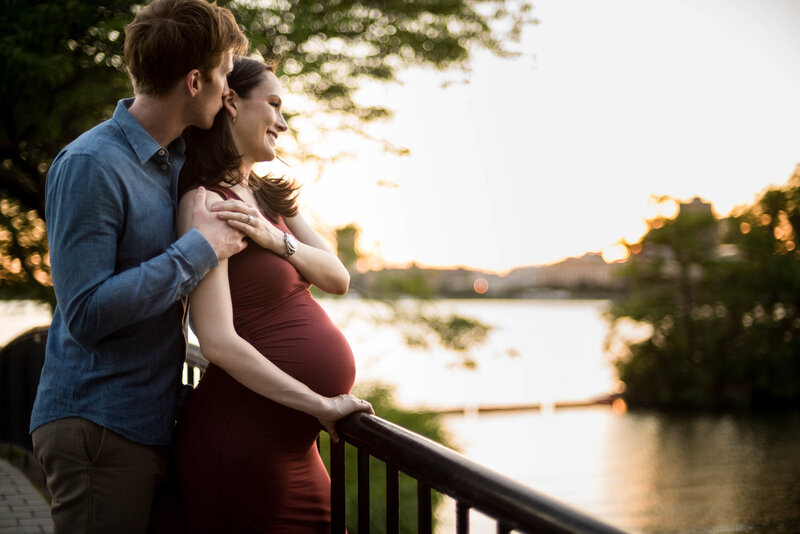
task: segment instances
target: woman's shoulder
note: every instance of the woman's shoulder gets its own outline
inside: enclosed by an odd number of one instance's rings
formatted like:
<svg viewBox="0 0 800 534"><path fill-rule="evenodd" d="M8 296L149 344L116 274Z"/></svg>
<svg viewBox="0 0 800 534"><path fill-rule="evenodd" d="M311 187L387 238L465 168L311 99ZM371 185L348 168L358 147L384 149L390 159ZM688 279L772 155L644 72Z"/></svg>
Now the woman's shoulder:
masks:
<svg viewBox="0 0 800 534"><path fill-rule="evenodd" d="M193 208L195 196L199 193L199 189L201 186L197 185L186 190L181 197L179 201L179 211L184 212L190 212ZM206 191L206 198L205 203L208 208L215 202L222 200L227 200L229 197L224 196L224 191L218 191L225 188L202 186Z"/></svg>

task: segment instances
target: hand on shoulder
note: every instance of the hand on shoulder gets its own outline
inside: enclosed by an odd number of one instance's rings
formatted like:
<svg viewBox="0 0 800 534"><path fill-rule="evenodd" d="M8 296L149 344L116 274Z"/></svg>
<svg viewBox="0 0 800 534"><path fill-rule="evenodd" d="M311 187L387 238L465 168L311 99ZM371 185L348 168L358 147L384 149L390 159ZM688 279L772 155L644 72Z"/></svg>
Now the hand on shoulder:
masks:
<svg viewBox="0 0 800 534"><path fill-rule="evenodd" d="M210 205L215 203L221 198L218 193L208 192L203 186L187 192L181 200L180 211L181 226L185 232L190 228L196 228L206 239L212 247L220 261L224 260L244 249L246 245L245 234L220 219L209 209Z"/></svg>
<svg viewBox="0 0 800 534"><path fill-rule="evenodd" d="M209 206L219 219L226 221L228 225L244 233L260 246L277 254L282 255L284 251L284 233L268 220L257 207L240 200L229 199L221 202L214 202Z"/></svg>

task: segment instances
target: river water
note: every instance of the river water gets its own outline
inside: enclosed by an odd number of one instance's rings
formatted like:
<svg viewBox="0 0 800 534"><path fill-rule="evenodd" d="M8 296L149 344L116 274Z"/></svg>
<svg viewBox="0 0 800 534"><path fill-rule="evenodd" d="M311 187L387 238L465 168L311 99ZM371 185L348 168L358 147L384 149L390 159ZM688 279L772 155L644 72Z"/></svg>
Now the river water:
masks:
<svg viewBox="0 0 800 534"><path fill-rule="evenodd" d="M379 305L344 299L324 301L325 308L344 329L356 353L360 381L378 380L395 385L398 399L405 405L465 409L468 415L447 415L444 421L454 443L465 456L627 531L646 533L681 533L800 532L800 412L755 415L663 414L658 412L613 410L605 405L585 408L554 408L558 403L587 400L619 390L604 342L609 326L603 316L609 302L598 300L448 300L434 304L434 311L472 316L493 327L486 342L468 351L478 368L465 370L456 354L434 346L421 350L408 349L403 343L403 328L396 323L376 324L368 318L383 313ZM477 415L477 407L540 403L542 410ZM455 505L449 500L439 509L439 532L454 532ZM495 524L474 511L471 515L472 533L495 533Z"/></svg>
<svg viewBox="0 0 800 534"><path fill-rule="evenodd" d="M378 381L394 387L397 400L405 406L465 410L467 415L448 415L443 418L452 441L465 456L627 531L646 533L679 533L800 532L800 412L752 415L694 414L670 415L647 411L620 411L604 406L565 409L553 407L559 402L585 400L616 391L618 386L603 343L608 327L602 315L608 302L600 300L447 300L424 305L423 312L456 313L479 319L492 327L487 341L461 354L438 347L432 339L429 347L412 349L404 342L407 334L424 337L417 328L396 319L384 305L352 299L323 299L322 304L347 335L357 359L359 385ZM24 303L0 303L0 345L26 329L49 321L48 309ZM439 532L454 532L454 504L446 500L439 510ZM477 414L477 407L542 404L543 410ZM474 511L471 515L472 533L495 533L495 524ZM464 367L464 360L474 361L476 369Z"/></svg>

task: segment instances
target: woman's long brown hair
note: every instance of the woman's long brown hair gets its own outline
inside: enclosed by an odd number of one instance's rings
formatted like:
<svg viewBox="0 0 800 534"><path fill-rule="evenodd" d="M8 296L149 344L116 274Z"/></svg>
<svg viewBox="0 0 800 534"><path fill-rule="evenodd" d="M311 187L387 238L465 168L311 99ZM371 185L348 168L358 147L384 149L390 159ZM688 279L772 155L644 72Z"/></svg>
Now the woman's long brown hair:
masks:
<svg viewBox="0 0 800 534"><path fill-rule="evenodd" d="M294 181L281 177L260 177L252 172L246 177L239 171L242 155L237 151L224 108L215 117L212 127L207 131L190 125L184 132L184 138L186 142L186 161L180 173L179 190L180 195L194 187L201 186L232 186L247 180L247 185L253 192L260 209L275 222L276 216L291 217L297 214L297 193L299 188ZM251 91L262 82L267 72L274 72L274 66L255 60L246 58L236 58L233 70L228 76L228 86L243 98L247 98Z"/></svg>

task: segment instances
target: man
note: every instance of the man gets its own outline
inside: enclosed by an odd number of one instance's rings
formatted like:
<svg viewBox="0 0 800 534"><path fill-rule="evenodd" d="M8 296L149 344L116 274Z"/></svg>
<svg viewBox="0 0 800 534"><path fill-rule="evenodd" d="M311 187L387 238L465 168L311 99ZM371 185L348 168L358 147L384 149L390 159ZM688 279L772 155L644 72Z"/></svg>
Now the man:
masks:
<svg viewBox="0 0 800 534"><path fill-rule="evenodd" d="M155 489L164 478L178 402L179 378L185 354L185 297L204 275L224 259L244 248L243 236L207 210L202 192L194 206L192 230L177 240L175 226L178 174L184 161L184 144L180 135L187 126L210 127L228 92L226 76L232 68L232 54L245 52L248 43L229 11L201 0L153 0L126 28L125 59L135 87L135 98L120 101L112 118L89 130L61 151L47 174L46 215L54 286L58 303L49 332L45 362L31 420L34 451L46 471L56 534L85 532L146 533Z"/></svg>

